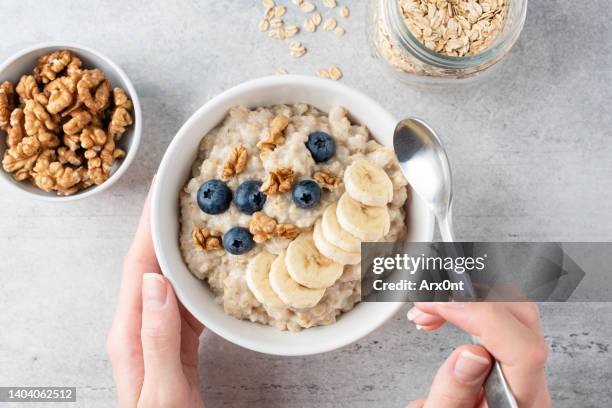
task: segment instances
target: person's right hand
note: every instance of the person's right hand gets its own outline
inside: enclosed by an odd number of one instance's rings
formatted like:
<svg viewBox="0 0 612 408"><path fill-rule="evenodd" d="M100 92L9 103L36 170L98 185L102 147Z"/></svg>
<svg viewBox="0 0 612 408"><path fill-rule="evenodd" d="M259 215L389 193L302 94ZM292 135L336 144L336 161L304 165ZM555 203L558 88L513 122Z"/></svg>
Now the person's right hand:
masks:
<svg viewBox="0 0 612 408"><path fill-rule="evenodd" d="M543 337L538 308L534 303L523 302L509 303L449 303L417 303L408 313L408 319L416 324L418 328L427 331L436 330L446 322L450 322L470 334L479 337L482 345L465 345L457 348L438 370L428 396L410 404L410 408L430 407L443 408L465 407L470 408L487 406L483 398L483 384L495 358L500 362L504 375L520 408L534 407L545 408L551 405L544 369L548 351Z"/></svg>

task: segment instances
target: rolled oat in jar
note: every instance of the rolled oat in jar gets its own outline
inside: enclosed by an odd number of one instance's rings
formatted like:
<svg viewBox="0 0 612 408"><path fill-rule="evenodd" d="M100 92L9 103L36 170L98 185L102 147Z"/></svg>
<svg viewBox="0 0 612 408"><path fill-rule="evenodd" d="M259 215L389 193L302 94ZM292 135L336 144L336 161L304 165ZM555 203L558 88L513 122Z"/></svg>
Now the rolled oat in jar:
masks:
<svg viewBox="0 0 612 408"><path fill-rule="evenodd" d="M368 39L374 55L379 58L385 67L401 80L411 83L438 84L455 83L462 79L473 77L493 66L503 58L517 40L525 21L528 0L370 0L368 14Z"/></svg>

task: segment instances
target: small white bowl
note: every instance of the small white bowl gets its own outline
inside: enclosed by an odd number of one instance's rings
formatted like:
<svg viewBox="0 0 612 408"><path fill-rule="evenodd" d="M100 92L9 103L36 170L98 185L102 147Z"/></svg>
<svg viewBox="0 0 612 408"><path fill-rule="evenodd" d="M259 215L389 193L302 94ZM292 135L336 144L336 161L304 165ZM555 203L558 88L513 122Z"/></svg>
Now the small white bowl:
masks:
<svg viewBox="0 0 612 408"><path fill-rule="evenodd" d="M114 164L110 177L102 184L93 186L69 196L60 196L52 192L46 192L38 188L27 181L20 182L15 180L12 176L0 168L0 183L13 191L24 194L30 197L47 201L60 202L72 201L88 197L107 189L124 174L135 157L140 141L142 130L142 116L140 104L136 91L128 77L121 68L104 55L92 49L77 44L52 42L38 44L27 48L8 58L0 67L0 83L6 80L12 81L15 86L22 75L32 73L33 69L38 58L58 50L69 50L75 53L82 61L85 68L99 68L110 81L113 87L122 87L133 102L133 125L129 127L118 142L118 146L126 152L126 156ZM6 149L5 133L1 131L0 142L0 161Z"/></svg>
<svg viewBox="0 0 612 408"><path fill-rule="evenodd" d="M297 333L284 332L272 327L236 319L224 313L223 308L215 302L213 294L206 283L201 281L190 273L182 258L179 246L179 193L186 183L202 137L219 124L227 113L229 108L238 105L253 107L305 102L327 112L334 106L341 105L348 109L354 122L367 125L375 139L387 146L392 146L392 136L397 120L373 100L357 91L333 81L312 77L287 75L261 78L244 83L226 91L212 99L192 115L173 139L162 160L156 179L152 202L152 230L155 249L161 268L173 285L179 299L187 309L208 328L231 342L252 350L265 353L285 356L314 354L333 350L351 343L372 332L398 311L402 303L360 303L352 310L340 316L337 322L330 325L310 328ZM432 241L434 220L427 206L414 194L410 208L411 234L412 241Z"/></svg>

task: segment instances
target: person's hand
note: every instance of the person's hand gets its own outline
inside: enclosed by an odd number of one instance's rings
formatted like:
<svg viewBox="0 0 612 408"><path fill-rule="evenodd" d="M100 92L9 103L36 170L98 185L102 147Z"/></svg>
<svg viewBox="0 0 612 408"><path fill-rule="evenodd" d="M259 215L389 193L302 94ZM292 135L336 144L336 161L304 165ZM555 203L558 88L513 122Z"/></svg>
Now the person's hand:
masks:
<svg viewBox="0 0 612 408"><path fill-rule="evenodd" d="M107 350L113 369L120 407L174 407L187 408L204 406L198 387L198 357L199 337L204 327L180 305L169 282L161 274L154 252L150 227L150 196L149 192L133 243L124 261L123 274L116 314L107 342Z"/></svg>
<svg viewBox="0 0 612 408"><path fill-rule="evenodd" d="M515 397L520 408L531 407L550 407L551 403L544 370L547 353L547 346L543 338L538 308L535 304L526 302L508 303L450 303L417 303L408 313L408 319L414 322L418 328L427 331L438 329L446 322L450 322L468 333L479 337L482 345L464 345L457 348L438 370L428 396L410 404L410 408L425 407L448 408L463 407L470 408L487 406L483 395L483 385L495 359L500 362L504 375Z"/></svg>

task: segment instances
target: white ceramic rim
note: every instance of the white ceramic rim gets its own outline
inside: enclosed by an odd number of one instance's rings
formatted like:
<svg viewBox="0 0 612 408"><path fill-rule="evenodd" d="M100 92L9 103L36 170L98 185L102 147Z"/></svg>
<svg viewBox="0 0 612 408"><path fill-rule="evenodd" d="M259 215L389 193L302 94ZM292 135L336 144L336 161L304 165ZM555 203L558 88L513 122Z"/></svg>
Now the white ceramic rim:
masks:
<svg viewBox="0 0 612 408"><path fill-rule="evenodd" d="M127 89L128 94L132 101L133 105L134 125L132 139L126 154L117 170L105 181L101 184L96 186L92 186L80 193L68 196L51 195L37 194L22 188L19 182L9 177L0 177L0 182L8 188L26 196L35 199L50 202L68 202L83 199L106 190L120 178L127 170L133 161L138 150L140 143L142 131L142 113L139 98L133 85L126 73L115 63L105 55L91 48L76 43L66 42L43 42L28 47L7 58L0 66L0 79L1 81L3 71L10 65L27 54L45 48L55 48L59 49L68 48L79 50L92 54L99 58L109 65L125 84ZM1 168L0 171L5 172Z"/></svg>
<svg viewBox="0 0 612 408"><path fill-rule="evenodd" d="M326 339L324 343L314 344L308 349L279 350L276 345L263 342L254 341L248 337L248 333L240 334L225 329L222 325L210 319L191 304L182 287L176 284L171 268L162 251L163 247L159 220L162 215L159 202L163 193L162 189L157 188L158 182L166 172L172 171L173 164L170 159L175 150L181 149L182 140L188 136L189 129L201 116L241 94L256 89L264 89L270 86L286 85L290 86L298 82L303 86L326 87L331 93L335 92L360 100L371 108L372 114L396 124L396 119L378 103L361 92L342 84L328 80L314 77L298 75L283 75L281 76L268 76L247 81L229 89L214 97L193 113L179 130L171 142L162 158L152 196L151 220L153 241L159 264L164 274L172 284L178 298L185 307L189 311L210 330L227 340L242 347L265 354L284 356L300 356L318 354L334 350L353 343L366 336L380 327L397 313L404 303L400 302L367 303L368 307L378 309L380 318L374 320L361 322L359 334L351 336ZM427 237L426 241L432 241L434 232L434 224L433 215L429 213L430 219L429 228L424 233ZM361 303L357 307L365 305Z"/></svg>

